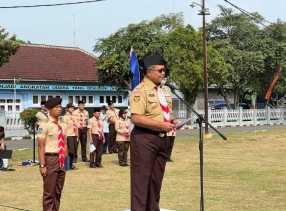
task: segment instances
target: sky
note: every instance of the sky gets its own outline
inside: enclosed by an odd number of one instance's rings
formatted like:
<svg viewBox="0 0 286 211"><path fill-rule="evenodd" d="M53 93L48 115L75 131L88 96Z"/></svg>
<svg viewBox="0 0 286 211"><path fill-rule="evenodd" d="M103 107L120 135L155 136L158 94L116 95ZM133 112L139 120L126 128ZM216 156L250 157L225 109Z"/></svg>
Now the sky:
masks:
<svg viewBox="0 0 286 211"><path fill-rule="evenodd" d="M199 8L193 8L189 6L193 1L183 0L106 0L101 2L78 5L42 8L14 9L0 9L0 26L4 28L11 34L16 34L19 39L38 44L44 44L64 46L74 46L79 47L89 52L92 52L93 47L98 39L107 37L121 28L127 26L132 23L138 23L144 20L151 20L156 17L165 14L182 12L184 16L185 24L189 24L197 28L201 26L201 16L197 15ZM286 0L228 0L235 4L250 12L259 12L267 21L275 22L278 18L282 20L286 21ZM8 6L55 3L74 2L80 0L0 0L0 6ZM212 14L206 18L208 22L218 15L218 4L231 7L223 0L206 0L206 6ZM201 0L197 0L196 3L201 3Z"/></svg>

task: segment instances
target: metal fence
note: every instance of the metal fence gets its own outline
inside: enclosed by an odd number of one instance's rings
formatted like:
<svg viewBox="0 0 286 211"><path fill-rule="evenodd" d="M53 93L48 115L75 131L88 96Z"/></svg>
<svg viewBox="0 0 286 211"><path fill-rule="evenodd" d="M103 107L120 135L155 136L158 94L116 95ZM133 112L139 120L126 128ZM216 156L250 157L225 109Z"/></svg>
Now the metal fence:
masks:
<svg viewBox="0 0 286 211"><path fill-rule="evenodd" d="M243 109L229 110L225 109L213 110L209 110L209 122L215 127L227 127L246 126L269 125L273 125L286 124L286 109L282 108L276 109L266 108L268 109ZM27 135L28 133L25 129L22 121L20 118L20 113L4 112L0 112L0 125L5 127L6 136L23 136L23 134ZM187 111L183 110L178 111L173 111L175 118L180 119L187 119ZM195 115L191 113L190 116L192 119L187 127L188 128L197 128L196 119L197 119ZM197 112L202 115L205 113L202 109Z"/></svg>
<svg viewBox="0 0 286 211"><path fill-rule="evenodd" d="M240 108L235 110L222 109L214 110L209 110L209 122L215 127L227 127L246 126L269 125L286 124L286 111L284 108L274 109L269 108L265 109L244 109ZM182 119L187 119L187 111L174 111L175 118ZM196 119L197 119L195 115L191 113L190 116L192 119L190 122L189 128L197 128L198 125L195 123ZM202 115L205 113L202 109L197 112Z"/></svg>
<svg viewBox="0 0 286 211"><path fill-rule="evenodd" d="M4 127L5 129L5 136L8 137L21 137L26 136L28 135L28 131L25 129L24 124L20 118L20 112L7 112L1 111L0 114L0 125Z"/></svg>

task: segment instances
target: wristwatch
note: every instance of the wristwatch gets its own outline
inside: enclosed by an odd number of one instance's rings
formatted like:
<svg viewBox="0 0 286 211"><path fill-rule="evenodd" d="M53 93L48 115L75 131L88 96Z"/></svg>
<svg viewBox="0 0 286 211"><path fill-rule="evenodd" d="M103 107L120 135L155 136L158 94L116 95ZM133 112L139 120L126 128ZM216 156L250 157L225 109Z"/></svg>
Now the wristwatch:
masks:
<svg viewBox="0 0 286 211"><path fill-rule="evenodd" d="M44 164L40 164L39 167L42 168L46 167L46 165Z"/></svg>

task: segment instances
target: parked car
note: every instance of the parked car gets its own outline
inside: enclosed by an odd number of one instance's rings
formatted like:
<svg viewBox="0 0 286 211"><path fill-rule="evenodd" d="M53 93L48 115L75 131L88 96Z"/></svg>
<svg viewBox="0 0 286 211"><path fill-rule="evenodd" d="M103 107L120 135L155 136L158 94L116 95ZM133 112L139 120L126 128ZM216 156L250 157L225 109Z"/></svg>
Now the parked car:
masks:
<svg viewBox="0 0 286 211"><path fill-rule="evenodd" d="M222 109L227 108L227 107L226 103L220 103L215 105L211 108L214 109ZM248 104L244 103L239 103L239 107L242 107L242 109L250 109L250 106ZM234 109L234 107L235 109L234 104L230 104L230 109Z"/></svg>

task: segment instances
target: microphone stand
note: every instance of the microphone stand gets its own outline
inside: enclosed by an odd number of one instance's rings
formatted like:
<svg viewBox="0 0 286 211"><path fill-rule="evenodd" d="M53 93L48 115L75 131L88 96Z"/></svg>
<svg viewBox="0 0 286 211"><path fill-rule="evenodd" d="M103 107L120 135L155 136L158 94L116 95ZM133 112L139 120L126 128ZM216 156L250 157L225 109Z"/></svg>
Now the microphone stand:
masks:
<svg viewBox="0 0 286 211"><path fill-rule="evenodd" d="M193 108L186 100L179 96L176 92L177 88L171 84L164 84L167 86L171 89L172 93L186 105L197 117L196 123L198 123L199 127L199 143L200 171L200 211L204 211L204 182L203 177L204 179L204 175L203 166L204 168L203 143L204 140L202 126L203 123L208 124L208 126L214 130L223 140L227 140L227 138L219 131L215 128L208 122L205 119L205 118L194 109Z"/></svg>

